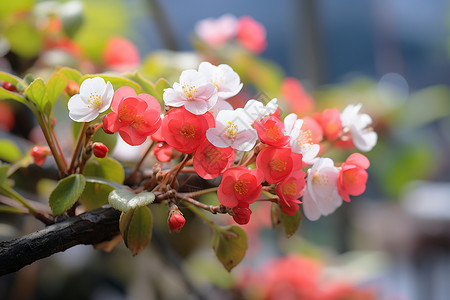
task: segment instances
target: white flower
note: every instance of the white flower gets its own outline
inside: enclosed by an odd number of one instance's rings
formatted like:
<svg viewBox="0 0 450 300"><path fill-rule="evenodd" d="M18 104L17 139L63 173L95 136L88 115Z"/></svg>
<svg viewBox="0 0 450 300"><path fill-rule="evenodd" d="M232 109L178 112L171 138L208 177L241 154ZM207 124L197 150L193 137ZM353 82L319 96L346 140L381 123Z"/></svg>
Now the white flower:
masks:
<svg viewBox="0 0 450 300"><path fill-rule="evenodd" d="M320 150L320 145L312 143L312 134L310 130L302 130L303 120L301 119L297 119L297 116L294 112L285 117L284 122L286 134L290 136L290 141L291 151L295 153L299 153L303 155L303 161L308 164L312 164L314 161Z"/></svg>
<svg viewBox="0 0 450 300"><path fill-rule="evenodd" d="M80 87L80 94L77 94L71 97L68 103L69 115L71 119L77 122L89 122L97 118L99 114L107 110L110 106L114 92L113 88L110 82L105 83L104 79L100 77L94 77L83 81Z"/></svg>
<svg viewBox="0 0 450 300"><path fill-rule="evenodd" d="M256 131L247 120L246 116L242 109L240 110L221 110L218 114L215 121L215 128L209 128L206 133L207 138L215 147L225 148L230 146L234 149L241 151L250 151L254 146L257 139L257 133Z"/></svg>
<svg viewBox="0 0 450 300"><path fill-rule="evenodd" d="M313 221L318 219L322 215L326 216L335 211L342 203L343 199L339 196L336 183L339 170L334 166L334 162L328 158L318 158L313 165L308 171L307 180L302 202L303 202L303 210L305 215L308 219Z"/></svg>
<svg viewBox="0 0 450 300"><path fill-rule="evenodd" d="M226 14L217 19L208 18L200 21L196 24L195 29L196 34L206 43L212 46L216 47L222 45L237 34L238 25L238 21L236 17L230 14Z"/></svg>
<svg viewBox="0 0 450 300"><path fill-rule="evenodd" d="M223 110L233 110L233 108L231 104L224 100L220 99L219 98L216 104L210 111L213 115L215 118L219 112Z"/></svg>
<svg viewBox="0 0 450 300"><path fill-rule="evenodd" d="M180 77L180 83L174 83L173 88L169 88L164 90L163 98L166 106L180 107L184 105L186 110L194 114L199 115L205 114L209 110L216 104L218 98L216 86L208 81L205 76L194 70L184 70Z"/></svg>
<svg viewBox="0 0 450 300"><path fill-rule="evenodd" d="M376 145L377 141L377 133L373 131L372 127L370 125L372 124L372 120L370 116L366 114L359 114L359 111L362 105L361 103L357 105L349 105L345 108L341 114L341 118L342 126L344 134L349 132L351 136L353 143L355 147L362 151L369 151Z"/></svg>
<svg viewBox="0 0 450 300"><path fill-rule="evenodd" d="M246 105L245 105L244 109L240 108L236 110L243 110L248 121L251 124L263 118L268 115L272 114L276 111L278 107L276 98L273 98L265 107L264 104L257 100L252 99L247 101Z"/></svg>
<svg viewBox="0 0 450 300"><path fill-rule="evenodd" d="M224 100L236 95L241 90L243 85L240 81L239 75L229 66L225 64L222 64L218 66L215 66L208 62L202 62L199 66L198 72L205 76L207 80L214 84L218 90L218 98Z"/></svg>

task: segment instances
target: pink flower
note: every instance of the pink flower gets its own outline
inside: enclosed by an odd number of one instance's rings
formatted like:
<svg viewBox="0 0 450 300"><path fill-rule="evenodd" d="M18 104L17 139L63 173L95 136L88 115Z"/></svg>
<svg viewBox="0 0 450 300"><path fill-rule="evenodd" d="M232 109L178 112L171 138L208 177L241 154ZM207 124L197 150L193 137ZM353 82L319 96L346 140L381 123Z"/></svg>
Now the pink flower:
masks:
<svg viewBox="0 0 450 300"><path fill-rule="evenodd" d="M276 189L276 193L280 199L281 210L285 213L289 215L295 214L298 209L301 202L299 199L303 194L305 185L305 173L301 169L292 172L278 184Z"/></svg>
<svg viewBox="0 0 450 300"><path fill-rule="evenodd" d="M261 183L263 179L263 173L258 169L250 170L245 167L239 166L227 170L223 175L221 184L219 186L217 193L220 203L228 207L232 207L241 206L245 204L250 204L256 201L260 195L262 191Z"/></svg>
<svg viewBox="0 0 450 300"><path fill-rule="evenodd" d="M274 116L269 116L255 123L255 128L261 141L266 144L276 147L282 147L288 144L290 140L289 135L286 135L284 124L281 120Z"/></svg>
<svg viewBox="0 0 450 300"><path fill-rule="evenodd" d="M159 162L168 162L172 159L173 153L173 147L164 142L159 142L155 147L153 150L153 154Z"/></svg>
<svg viewBox="0 0 450 300"><path fill-rule="evenodd" d="M103 58L104 64L114 71L121 72L128 71L137 67L140 61L139 54L138 50L135 45L128 40L122 37L113 37L108 40L105 48L103 52Z"/></svg>
<svg viewBox="0 0 450 300"><path fill-rule="evenodd" d="M304 115L310 113L314 110L315 104L313 98L309 95L307 93L302 86L299 80L295 78L289 77L282 82L281 91L283 96L290 105L292 111L298 114Z"/></svg>
<svg viewBox="0 0 450 300"><path fill-rule="evenodd" d="M368 175L366 170L370 165L369 160L363 155L359 153L352 153L342 165L339 171L337 179L337 186L338 192L342 199L348 202L350 201L349 195L356 196L361 194L365 191Z"/></svg>
<svg viewBox="0 0 450 300"><path fill-rule="evenodd" d="M104 132L111 133L118 132L123 140L130 145L135 146L144 143L147 137L151 135L157 131L161 124L160 112L161 108L157 100L148 94L142 94L136 95L134 89L125 86L118 89L114 94L111 105L112 112L105 116L103 123Z"/></svg>
<svg viewBox="0 0 450 300"><path fill-rule="evenodd" d="M193 160L193 164L194 168L199 176L205 179L211 179L215 178L221 174L234 163L234 151L231 147L223 148L216 147L210 143L206 138L203 143L199 147L196 151Z"/></svg>
<svg viewBox="0 0 450 300"><path fill-rule="evenodd" d="M341 133L342 127L342 123L340 117L340 113L338 109L334 108L335 109L326 109L321 113L315 113L314 118L321 126L324 134L327 139L334 139L338 138L339 134Z"/></svg>
<svg viewBox="0 0 450 300"><path fill-rule="evenodd" d="M238 42L242 44L246 48L251 51L255 53L260 53L264 51L267 46L266 35L266 31L263 25L255 20L249 16L244 16L239 19L237 37Z"/></svg>
<svg viewBox="0 0 450 300"><path fill-rule="evenodd" d="M202 20L197 23L195 27L195 31L198 37L204 41L207 44L213 47L217 47L222 45L235 36L237 32L238 23L236 17L230 14L226 14L217 19L210 18Z"/></svg>
<svg viewBox="0 0 450 300"><path fill-rule="evenodd" d="M43 165L45 161L47 156L51 154L50 150L48 147L44 147L36 146L34 147L33 147L30 154L32 157L36 165L41 166Z"/></svg>
<svg viewBox="0 0 450 300"><path fill-rule="evenodd" d="M279 182L289 175L293 169L301 169L302 165L302 154L293 153L290 148L277 148L269 146L261 150L256 158L256 162L257 168L263 172L265 178L268 183L273 184Z"/></svg>
<svg viewBox="0 0 450 300"><path fill-rule="evenodd" d="M189 112L184 107L172 109L163 119L162 124L162 136L170 146L181 152L188 154L193 152L202 144L206 137L206 132L214 123L214 118L211 113L208 112L202 115L197 115Z"/></svg>

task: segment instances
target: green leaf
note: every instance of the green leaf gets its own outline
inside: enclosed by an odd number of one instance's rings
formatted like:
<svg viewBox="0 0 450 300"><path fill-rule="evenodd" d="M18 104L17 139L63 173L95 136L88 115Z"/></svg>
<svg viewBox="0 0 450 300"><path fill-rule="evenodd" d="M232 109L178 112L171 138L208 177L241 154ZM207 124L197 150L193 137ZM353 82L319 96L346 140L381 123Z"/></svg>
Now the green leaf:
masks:
<svg viewBox="0 0 450 300"><path fill-rule="evenodd" d="M215 232L213 240L213 248L217 257L224 267L229 271L239 264L244 257L248 246L247 243L247 234L241 227L233 225L229 227L218 229Z"/></svg>
<svg viewBox="0 0 450 300"><path fill-rule="evenodd" d="M149 80L143 77L139 72L134 72L136 73L132 73L126 74L126 77L134 81L140 85L142 87L143 91L144 92L154 96L155 92L155 84L153 83Z"/></svg>
<svg viewBox="0 0 450 300"><path fill-rule="evenodd" d="M48 100L51 104L51 106L53 106L55 102L62 92L63 92L67 85L67 80L65 76L62 74L56 73L47 81L46 86L46 92L45 97L47 102Z"/></svg>
<svg viewBox="0 0 450 300"><path fill-rule="evenodd" d="M97 158L91 158L87 163L84 169L83 174L90 177L86 178L86 186L81 197L81 201L88 211L101 207L103 205L108 203L108 195L116 188L123 188L120 183L123 183L125 177L123 167L116 161L110 158L106 157L101 159ZM89 178L98 178L98 181L87 179ZM115 186L111 186L112 182L116 182Z"/></svg>
<svg viewBox="0 0 450 300"><path fill-rule="evenodd" d="M8 176L7 175L8 169L9 171L10 166L9 164L5 164L1 162L0 163L0 185L2 185Z"/></svg>
<svg viewBox="0 0 450 300"><path fill-rule="evenodd" d="M31 58L37 56L41 50L43 45L43 41L41 36L39 32L36 28L32 26L32 22L30 22L24 17L23 20L17 21L12 24L4 29L3 33L10 43L11 47L11 51L15 53L20 57Z"/></svg>
<svg viewBox="0 0 450 300"><path fill-rule="evenodd" d="M11 162L15 162L19 160L22 156L22 152L21 151L17 145L11 141L6 139L2 139L1 141L0 139L0 159L6 161Z"/></svg>
<svg viewBox="0 0 450 300"><path fill-rule="evenodd" d="M301 220L301 214L298 209L294 215L289 215L281 211L279 204L272 203L271 210L271 219L273 227L277 227L281 226L285 233L288 238L295 234L300 226Z"/></svg>
<svg viewBox="0 0 450 300"><path fill-rule="evenodd" d="M91 75L86 75L82 77L82 81L89 78L99 77L103 78L106 82L110 81L114 88L114 91L123 86L128 86L134 89L137 94L142 93L142 90L143 91L141 86L135 82L125 77L117 75L111 75L93 74L89 74Z"/></svg>
<svg viewBox="0 0 450 300"><path fill-rule="evenodd" d="M164 107L164 102L163 97L164 89L169 88L170 88L170 85L166 79L162 78L160 78L155 84L155 94L153 95L161 104L162 102L162 107Z"/></svg>
<svg viewBox="0 0 450 300"><path fill-rule="evenodd" d="M81 195L85 187L86 181L84 176L80 174L73 174L59 181L57 185L50 195L49 200L49 204L52 211L54 215L60 215L73 206Z"/></svg>
<svg viewBox="0 0 450 300"><path fill-rule="evenodd" d="M65 75L64 76L68 79L66 80L70 80L80 84L81 82L82 74L77 70L68 67L64 67L60 69L59 68L58 73Z"/></svg>
<svg viewBox="0 0 450 300"><path fill-rule="evenodd" d="M0 100L7 100L9 99L17 101L22 103L27 106L29 106L30 105L26 99L21 95L17 93L13 92L7 90L2 87L0 87Z"/></svg>
<svg viewBox="0 0 450 300"><path fill-rule="evenodd" d="M41 78L37 78L25 89L25 93L32 102L35 103L39 111L43 113L45 109L46 101L45 97L46 93L46 87L44 82Z"/></svg>
<svg viewBox="0 0 450 300"><path fill-rule="evenodd" d="M127 212L122 212L119 223L119 228L126 246L129 248L133 255L136 255L142 251L147 246L151 239L153 223L153 219L152 214L149 208L145 206L141 206L143 207L138 207Z"/></svg>
<svg viewBox="0 0 450 300"><path fill-rule="evenodd" d="M5 72L1 72L0 70L0 80L2 81L6 81L12 83L19 91L23 91L25 88L25 82L20 78L11 74Z"/></svg>
<svg viewBox="0 0 450 300"><path fill-rule="evenodd" d="M150 192L143 192L136 194L126 189L119 189L111 192L108 198L110 205L114 208L123 212L126 212L137 207L145 206L152 203L155 199L155 195Z"/></svg>

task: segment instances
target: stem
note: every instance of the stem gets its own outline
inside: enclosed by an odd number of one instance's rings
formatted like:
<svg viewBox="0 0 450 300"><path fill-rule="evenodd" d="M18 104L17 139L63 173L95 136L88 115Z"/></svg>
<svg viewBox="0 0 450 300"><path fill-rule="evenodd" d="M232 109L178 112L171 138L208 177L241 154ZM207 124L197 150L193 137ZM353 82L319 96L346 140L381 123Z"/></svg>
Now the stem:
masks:
<svg viewBox="0 0 450 300"><path fill-rule="evenodd" d="M36 209L29 204L22 196L11 188L3 184L4 185L0 185L0 193L18 202L28 209L30 213L35 214L37 213Z"/></svg>
<svg viewBox="0 0 450 300"><path fill-rule="evenodd" d="M248 158L242 165L243 166L247 166L251 163L255 156L254 149L252 153Z"/></svg>
<svg viewBox="0 0 450 300"><path fill-rule="evenodd" d="M140 160L137 164L134 170L128 177L129 178L133 178L138 172L144 161L147 156L151 151L156 144L156 143L157 142L153 141L148 148Z"/></svg>
<svg viewBox="0 0 450 300"><path fill-rule="evenodd" d="M267 202L278 203L279 198L260 198L255 201L263 202Z"/></svg>
<svg viewBox="0 0 450 300"><path fill-rule="evenodd" d="M184 167L190 158L191 156L191 154L186 154L184 158L180 164L179 163L178 168L175 169L175 173L170 184L171 187L173 187L175 183L177 177L182 168Z"/></svg>
<svg viewBox="0 0 450 300"><path fill-rule="evenodd" d="M207 194L215 192L218 190L218 187L214 187L212 188L206 189L193 192L180 194L187 197L191 197L192 198Z"/></svg>
<svg viewBox="0 0 450 300"><path fill-rule="evenodd" d="M56 136L54 129L52 127L52 132L54 139L56 145L61 157L63 163L66 171L67 169L68 171L67 167L67 164L62 150L60 146L59 142Z"/></svg>
<svg viewBox="0 0 450 300"><path fill-rule="evenodd" d="M228 211L227 207L223 206L224 205L216 206L208 205L191 198L181 194L177 193L176 196L178 198L182 200L196 206L208 211L214 214L220 213L222 214L226 214Z"/></svg>
<svg viewBox="0 0 450 300"><path fill-rule="evenodd" d="M196 206L190 203L190 202L183 199L184 202L185 200L185 205L195 214L199 217L213 229L216 230L220 230L220 228L210 220L203 214L198 210Z"/></svg>
<svg viewBox="0 0 450 300"><path fill-rule="evenodd" d="M73 173L73 169L75 164L76 159L77 159L80 148L86 131L89 126L89 122L85 122L82 128L79 133L79 135L77 139L77 143L74 151L72 157L71 162L69 168L69 173Z"/></svg>

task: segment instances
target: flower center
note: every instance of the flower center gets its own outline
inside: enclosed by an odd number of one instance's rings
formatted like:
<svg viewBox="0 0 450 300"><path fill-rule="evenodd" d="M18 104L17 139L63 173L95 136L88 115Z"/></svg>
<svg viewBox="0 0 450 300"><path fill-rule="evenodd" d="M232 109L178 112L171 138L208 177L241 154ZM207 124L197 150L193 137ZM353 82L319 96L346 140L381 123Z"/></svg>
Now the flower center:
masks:
<svg viewBox="0 0 450 300"><path fill-rule="evenodd" d="M212 74L211 83L212 83L219 89L220 86L223 85L224 79L224 75L222 71L221 70L217 70Z"/></svg>
<svg viewBox="0 0 450 300"><path fill-rule="evenodd" d="M197 87L194 85L192 85L185 83L182 86L182 90L184 94L185 94L188 99L192 99L198 91Z"/></svg>
<svg viewBox="0 0 450 300"><path fill-rule="evenodd" d="M237 124L236 126L234 123L228 122L228 124L226 128L225 129L225 135L230 139L234 139L238 132Z"/></svg>
<svg viewBox="0 0 450 300"><path fill-rule="evenodd" d="M312 134L310 130L305 130L307 131L301 131L298 137L297 138L297 143L300 147L302 151L306 151L310 150L312 145L313 145L312 138Z"/></svg>
<svg viewBox="0 0 450 300"><path fill-rule="evenodd" d="M101 95L99 95L95 93L91 92L88 99L88 107L91 109L99 109L102 103L102 99Z"/></svg>
<svg viewBox="0 0 450 300"><path fill-rule="evenodd" d="M241 195L248 193L247 182L241 180L237 180L234 185L234 190L237 192Z"/></svg>
<svg viewBox="0 0 450 300"><path fill-rule="evenodd" d="M191 138L195 137L195 131L196 133L194 126L191 124L184 124L179 132L187 138Z"/></svg>
<svg viewBox="0 0 450 300"><path fill-rule="evenodd" d="M208 161L212 163L216 163L217 162L221 159L222 155L222 151L221 151L217 149L213 149L211 150L206 152L205 156Z"/></svg>
<svg viewBox="0 0 450 300"><path fill-rule="evenodd" d="M119 122L128 123L126 124L133 122L133 121L136 116L136 109L133 107L129 107L128 105L124 105L119 111L118 116L119 114Z"/></svg>
<svg viewBox="0 0 450 300"><path fill-rule="evenodd" d="M297 186L295 182L289 182L285 184L282 189L283 193L283 194L288 195L295 196L297 193Z"/></svg>
<svg viewBox="0 0 450 300"><path fill-rule="evenodd" d="M314 184L321 185L326 185L328 182L328 176L325 174L318 174L318 171L316 170L313 175L312 181Z"/></svg>
<svg viewBox="0 0 450 300"><path fill-rule="evenodd" d="M274 158L276 159L271 160L269 164L271 168L271 169L275 170L279 172L286 170L286 168L287 162L286 162L279 158Z"/></svg>
<svg viewBox="0 0 450 300"><path fill-rule="evenodd" d="M268 138L272 140L277 141L281 136L280 132L276 126L271 126L273 127L268 128L266 133L267 137Z"/></svg>

